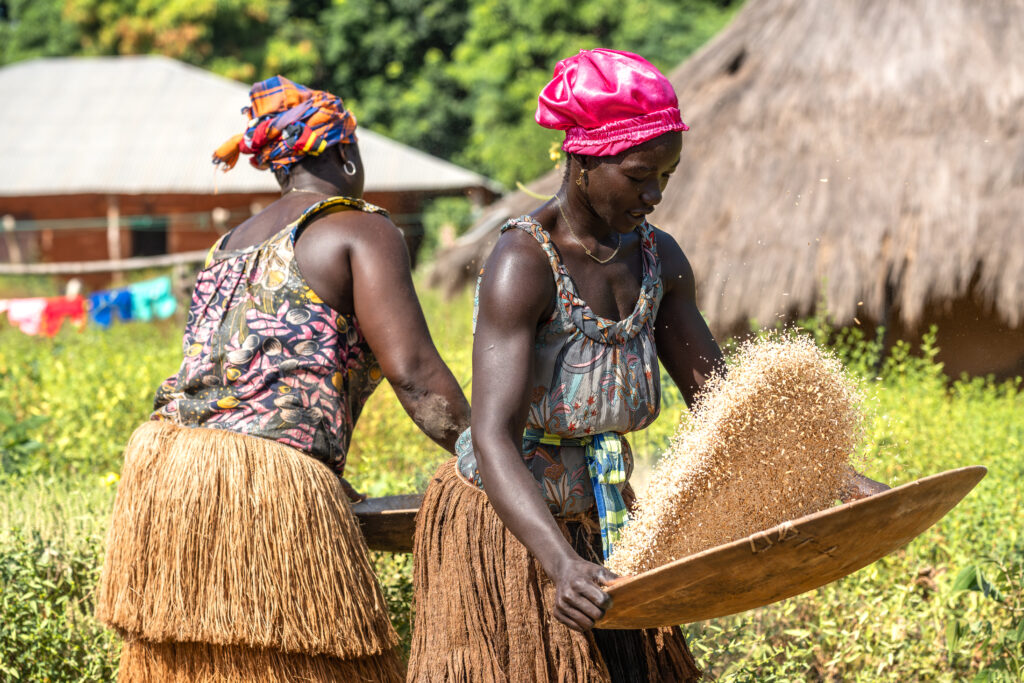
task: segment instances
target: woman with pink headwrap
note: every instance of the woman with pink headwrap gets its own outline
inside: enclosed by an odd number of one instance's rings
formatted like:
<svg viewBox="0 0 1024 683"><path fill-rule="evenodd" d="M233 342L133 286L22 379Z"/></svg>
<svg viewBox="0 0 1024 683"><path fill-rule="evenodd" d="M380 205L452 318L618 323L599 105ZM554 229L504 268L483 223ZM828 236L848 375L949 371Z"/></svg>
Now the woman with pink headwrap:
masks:
<svg viewBox="0 0 1024 683"><path fill-rule="evenodd" d="M687 681L701 677L679 628L621 631L592 629L610 601L602 587L617 577L603 567L626 517L632 456L625 434L648 426L659 415L659 359L689 403L723 357L696 305L694 274L675 239L646 222L680 161L683 124L672 85L651 63L631 53L596 48L561 61L540 96L535 120L544 127L565 131L566 175L556 196L533 212L507 222L479 281L473 360L473 426L459 438L455 458L441 468L428 489L418 523L415 551L416 623L408 681Z"/></svg>

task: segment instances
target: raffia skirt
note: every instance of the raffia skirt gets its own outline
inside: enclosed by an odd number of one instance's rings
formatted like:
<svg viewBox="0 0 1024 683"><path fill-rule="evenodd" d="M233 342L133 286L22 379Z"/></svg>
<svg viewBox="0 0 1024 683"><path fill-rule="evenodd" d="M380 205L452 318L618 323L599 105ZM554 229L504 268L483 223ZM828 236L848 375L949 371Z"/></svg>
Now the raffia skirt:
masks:
<svg viewBox="0 0 1024 683"><path fill-rule="evenodd" d="M570 629L553 617L554 587L535 558L506 528L481 490L462 479L451 459L440 468L428 487L417 521L414 552L415 614L413 644L407 680L418 683L465 682L537 683L695 681L701 676L679 628L618 631L596 629L584 635ZM601 540L591 525L560 522L564 534L580 555L592 561L600 561Z"/></svg>
<svg viewBox="0 0 1024 683"><path fill-rule="evenodd" d="M366 545L337 477L322 462L274 441L218 430L183 427L163 420L141 424L126 447L97 598L96 617L124 637L118 681L215 681L229 683L303 681L401 681L405 675L384 599L368 559Z"/></svg>

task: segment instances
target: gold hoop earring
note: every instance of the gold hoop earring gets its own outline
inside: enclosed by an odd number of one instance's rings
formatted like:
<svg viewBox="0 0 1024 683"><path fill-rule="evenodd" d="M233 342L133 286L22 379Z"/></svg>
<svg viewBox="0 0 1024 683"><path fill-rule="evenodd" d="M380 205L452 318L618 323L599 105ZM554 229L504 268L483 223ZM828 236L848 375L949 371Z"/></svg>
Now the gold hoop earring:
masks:
<svg viewBox="0 0 1024 683"><path fill-rule="evenodd" d="M581 169L578 177L576 181L577 186L583 187L585 179L586 169Z"/></svg>

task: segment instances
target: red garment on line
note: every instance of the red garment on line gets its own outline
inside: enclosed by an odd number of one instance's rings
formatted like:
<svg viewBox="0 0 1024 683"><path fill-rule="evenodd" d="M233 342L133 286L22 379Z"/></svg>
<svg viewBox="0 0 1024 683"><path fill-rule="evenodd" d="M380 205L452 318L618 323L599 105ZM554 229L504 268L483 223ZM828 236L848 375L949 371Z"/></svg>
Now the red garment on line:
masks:
<svg viewBox="0 0 1024 683"><path fill-rule="evenodd" d="M48 298L42 313L40 332L43 336L52 337L58 332L62 325L64 320L70 318L73 323L80 328L85 324L85 302L83 297L76 295L72 297L62 297Z"/></svg>

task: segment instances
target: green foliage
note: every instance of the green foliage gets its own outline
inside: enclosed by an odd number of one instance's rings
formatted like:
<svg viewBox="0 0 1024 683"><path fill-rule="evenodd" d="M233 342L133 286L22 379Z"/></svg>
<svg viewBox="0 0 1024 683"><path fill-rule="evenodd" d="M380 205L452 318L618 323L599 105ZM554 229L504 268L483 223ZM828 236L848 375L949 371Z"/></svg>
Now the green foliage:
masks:
<svg viewBox="0 0 1024 683"><path fill-rule="evenodd" d="M0 65L37 57L61 56L75 54L80 50L81 35L75 26L65 24L63 14L64 0L8 0L8 21L0 21Z"/></svg>
<svg viewBox="0 0 1024 683"><path fill-rule="evenodd" d="M94 606L94 588L99 574L106 514L93 515L90 509L105 510L111 499L107 491L92 486L87 495L63 482L22 477L0 481L0 490L4 491L0 516L0 681L113 681L120 647L114 634L102 628L92 617ZM42 511L40 505L53 506Z"/></svg>
<svg viewBox="0 0 1024 683"><path fill-rule="evenodd" d="M414 595L412 578L413 566L412 555L371 552L371 560L382 587L392 622L400 639L400 644L404 652L404 656L408 657L411 645L413 618L413 599Z"/></svg>
<svg viewBox="0 0 1024 683"><path fill-rule="evenodd" d="M638 52L663 70L670 70L723 26L734 11L733 3L690 0L667 2L656 0L623 0L619 2L588 0L572 3L555 3L548 0L480 0L469 11L470 23L463 41L456 49L451 71L457 83L468 93L472 120L468 144L456 160L478 169L508 186L528 181L551 168L547 153L553 141L561 140L561 133L540 128L533 121L539 91L550 78L556 62L583 49L602 47Z"/></svg>
<svg viewBox="0 0 1024 683"><path fill-rule="evenodd" d="M35 681L54 680L71 681L112 680L116 668L117 646L113 638L91 619L91 592L98 575L97 566L98 548L77 552L54 547L37 534L25 535L16 530L0 550L0 678L15 681Z"/></svg>
<svg viewBox="0 0 1024 683"><path fill-rule="evenodd" d="M12 413L0 411L0 473L7 474L22 472L33 464L33 455L42 448L43 444L31 437L41 425L46 422L47 417L35 415L19 421Z"/></svg>
<svg viewBox="0 0 1024 683"><path fill-rule="evenodd" d="M241 71L254 71L264 65L273 39L279 30L288 28L292 11L287 0L65 0L65 17L82 32L82 53L90 55L133 54L157 53L198 64L204 64L213 56L238 62Z"/></svg>
<svg viewBox="0 0 1024 683"><path fill-rule="evenodd" d="M15 276L5 275L0 277L0 298L16 298L40 296L52 296L54 292L60 291L61 285L54 276Z"/></svg>
<svg viewBox="0 0 1024 683"><path fill-rule="evenodd" d="M901 344L879 363L879 343L858 329L836 330L819 321L806 321L804 331L826 341L864 382L874 418L862 450L867 474L894 485L964 464L985 464L990 474L949 515L905 548L840 581L804 595L740 615L688 626L692 649L712 678L727 681L883 681L940 680L1015 681L1024 676L1024 542L1020 527L1024 497L1024 397L1021 380L1000 384L978 377L949 383L934 360L934 339L928 335L916 349ZM3 428L3 444L21 444L16 467L0 479L0 680L113 681L117 639L92 621L92 589L99 569L121 446L148 412L154 387L178 366L178 326L124 324L107 331L63 332L54 340L33 339L7 327L0 328L0 412L22 421ZM446 455L416 429L386 385L375 392L357 424L346 474L357 488L373 496L420 491ZM432 291L421 296L439 350L468 391L471 366L471 294L447 303ZM411 558L373 553L394 624L407 649L411 630ZM630 436L641 476L667 443L684 408L678 389L666 380L662 416L650 429Z"/></svg>
<svg viewBox="0 0 1024 683"><path fill-rule="evenodd" d="M337 0L319 16L325 30L324 54L331 68L324 86L331 86L348 101L362 122L379 132L444 158L451 158L460 149L468 122L465 93L447 72L454 48L462 38L467 26L467 1L463 0Z"/></svg>
<svg viewBox="0 0 1024 683"><path fill-rule="evenodd" d="M90 327L80 334L67 326L53 339L32 338L4 325L0 347L0 416L9 415L19 426L0 439L0 444L17 443L9 455L4 445L4 462L23 472L76 476L86 473L117 471L125 438L151 412L154 387L177 370L180 360L178 322L149 325L130 323L105 331ZM36 454L30 461L17 455L31 449Z"/></svg>
<svg viewBox="0 0 1024 683"><path fill-rule="evenodd" d="M428 261L441 246L441 236L444 231L450 231L453 238L463 234L472 224L478 213L470 201L461 197L441 197L426 204L422 212L422 221L424 229L424 239L420 249L420 258Z"/></svg>
<svg viewBox="0 0 1024 683"><path fill-rule="evenodd" d="M991 663L974 680L1021 680L1024 676L1024 546L1016 546L1006 558L991 554L977 563L964 566L954 579L947 602L948 615L945 632L945 642L949 659L954 666L967 664L979 650L991 656ZM979 601L992 609L978 610Z"/></svg>

